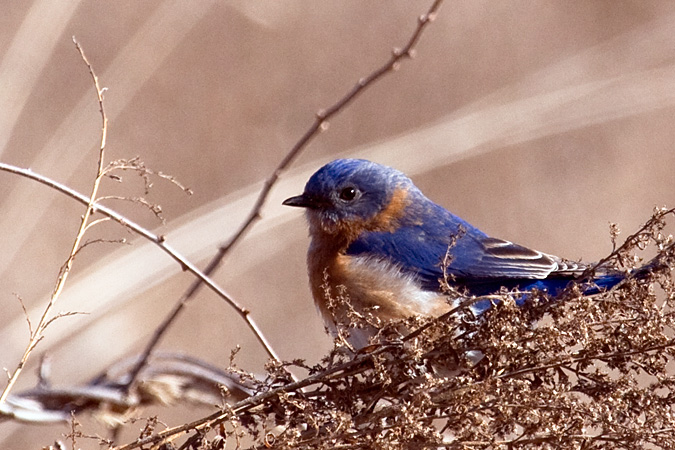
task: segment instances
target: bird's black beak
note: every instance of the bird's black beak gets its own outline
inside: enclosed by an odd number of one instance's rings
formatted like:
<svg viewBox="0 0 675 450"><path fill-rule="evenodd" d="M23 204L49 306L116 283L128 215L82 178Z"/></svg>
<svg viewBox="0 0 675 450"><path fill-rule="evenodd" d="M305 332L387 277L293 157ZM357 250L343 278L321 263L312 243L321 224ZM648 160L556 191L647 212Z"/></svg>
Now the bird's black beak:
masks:
<svg viewBox="0 0 675 450"><path fill-rule="evenodd" d="M286 206L300 207L307 208L315 208L317 203L307 196L303 195L291 197L283 201L282 204Z"/></svg>

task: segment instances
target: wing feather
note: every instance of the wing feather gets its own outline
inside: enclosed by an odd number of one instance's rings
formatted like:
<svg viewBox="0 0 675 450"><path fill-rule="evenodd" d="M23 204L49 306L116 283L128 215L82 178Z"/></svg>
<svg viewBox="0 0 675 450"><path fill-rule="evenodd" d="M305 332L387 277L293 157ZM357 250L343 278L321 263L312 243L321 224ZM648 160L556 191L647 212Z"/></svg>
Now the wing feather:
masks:
<svg viewBox="0 0 675 450"><path fill-rule="evenodd" d="M466 269L467 273L477 277L498 277L536 279L544 279L553 274L573 276L579 274L585 270L585 265L567 260L500 239L488 237L478 241L479 249L474 255L473 261Z"/></svg>

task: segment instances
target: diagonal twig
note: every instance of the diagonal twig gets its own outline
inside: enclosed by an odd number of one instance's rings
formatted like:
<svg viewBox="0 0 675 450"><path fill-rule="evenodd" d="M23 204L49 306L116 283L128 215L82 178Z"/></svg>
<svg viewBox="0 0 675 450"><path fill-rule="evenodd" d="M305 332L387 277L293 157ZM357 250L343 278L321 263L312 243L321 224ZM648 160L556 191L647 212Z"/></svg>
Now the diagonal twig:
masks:
<svg viewBox="0 0 675 450"><path fill-rule="evenodd" d="M261 217L261 210L266 202L270 192L280 176L307 146L312 139L327 128L328 120L340 112L367 88L385 75L398 69L400 62L405 58L412 58L414 54L414 47L418 42L425 28L434 20L443 0L435 0L426 13L419 17L417 26L411 36L403 47L393 49L391 56L385 63L365 77L360 79L346 94L335 103L329 107L316 113L313 123L286 155L266 180L249 214L242 224L229 241L218 248L217 252L202 272L207 276L213 273L236 243L240 241L252 227ZM196 293L200 289L202 281L198 278L188 288L156 331L144 350L136 368L133 372L129 384L129 388L167 329L180 313L185 305Z"/></svg>
<svg viewBox="0 0 675 450"><path fill-rule="evenodd" d="M597 269L604 266L608 262L630 248L638 244L647 231L651 229L665 217L669 215L675 215L675 208L668 209L664 208L655 212L653 216L647 221L634 233L628 236L622 245L615 249L607 256L588 267L577 279L582 280L586 279L592 276ZM658 268L660 256L657 256L642 267L649 267L653 269ZM668 246L671 248L675 247L675 243Z"/></svg>
<svg viewBox="0 0 675 450"><path fill-rule="evenodd" d="M4 403L17 380L30 355L42 338L44 330L55 319L49 317L64 287L72 268L74 260L88 226L89 220L94 211L94 204L103 174L103 163L107 134L107 120L103 100L103 91L99 85L98 78L79 43L73 37L73 41L92 78L96 91L102 122L98 164L96 176L93 183L90 196L85 203L87 209L81 218L80 225L69 254L68 258L60 270L55 287L35 329L31 334L29 342L16 369L12 373L0 397L0 406Z"/></svg>
<svg viewBox="0 0 675 450"><path fill-rule="evenodd" d="M158 246L173 259L180 264L183 269L192 273L220 297L236 310L271 357L278 360L276 353L255 322L250 316L250 311L237 303L230 294L220 287L185 257L166 243L164 236L155 234L139 225L112 209L97 203L91 203L91 213L101 213ZM23 176L52 188L86 205L90 204L90 198L61 183L27 169L0 162L0 170Z"/></svg>

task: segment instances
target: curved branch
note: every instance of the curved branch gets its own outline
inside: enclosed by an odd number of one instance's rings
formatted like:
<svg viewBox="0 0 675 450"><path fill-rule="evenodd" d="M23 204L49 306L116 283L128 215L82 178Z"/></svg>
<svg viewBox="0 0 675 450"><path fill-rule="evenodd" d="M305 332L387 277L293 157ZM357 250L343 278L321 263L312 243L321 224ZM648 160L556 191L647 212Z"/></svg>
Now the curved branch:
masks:
<svg viewBox="0 0 675 450"><path fill-rule="evenodd" d="M280 361L278 356L267 339L262 333L259 327L250 316L250 312L238 303L224 290L192 263L165 242L165 236L155 234L123 216L117 212L95 202L91 202L90 198L78 192L67 186L42 175L36 173L29 169L25 169L0 162L0 170L22 176L42 184L60 192L85 205L91 204L91 213L98 212L117 222L137 234L152 242L159 247L173 259L181 265L182 269L193 273L197 278L231 306L244 320L271 358Z"/></svg>

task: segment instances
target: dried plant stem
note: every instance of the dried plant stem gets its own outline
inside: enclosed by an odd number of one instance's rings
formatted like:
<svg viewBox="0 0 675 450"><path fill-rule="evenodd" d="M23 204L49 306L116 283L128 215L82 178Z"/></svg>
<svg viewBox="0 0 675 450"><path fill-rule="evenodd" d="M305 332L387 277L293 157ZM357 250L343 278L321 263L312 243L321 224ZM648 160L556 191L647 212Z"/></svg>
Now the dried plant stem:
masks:
<svg viewBox="0 0 675 450"><path fill-rule="evenodd" d="M554 362L547 364L543 364L503 373L497 376L500 378L510 378L520 376L524 374L542 371L549 369L563 367L570 364L577 363L584 363L594 361L605 361L620 358L627 358L631 356L643 354L650 352L675 348L675 339L672 339L667 342L662 344L620 352L615 352L599 353L581 356L572 355L564 360Z"/></svg>
<svg viewBox="0 0 675 450"><path fill-rule="evenodd" d="M245 321L256 337L271 357L278 360L277 356L268 341L262 334L258 326L250 316L250 312L234 300L232 296L225 291L186 258L166 243L164 236L157 235L135 223L112 209L96 203L90 203L90 198L68 187L49 178L34 172L29 169L25 169L0 162L0 170L23 176L52 188L86 205L91 205L91 213L100 213L119 223L130 230L152 242L159 247L173 259L178 262L183 269L192 273L221 298L229 304Z"/></svg>
<svg viewBox="0 0 675 450"><path fill-rule="evenodd" d="M655 211L654 215L634 233L628 236L622 245L615 249L607 256L598 261L583 272L578 278L580 280L590 277L598 267L602 267L611 260L615 258L623 252L639 243L641 238L645 236L650 229L663 220L667 215L675 215L675 208L663 208ZM653 260L646 264L654 269L658 268L658 256ZM668 246L672 249L674 244Z"/></svg>
<svg viewBox="0 0 675 450"><path fill-rule="evenodd" d="M0 397L0 404L5 402L33 350L42 339L44 330L51 323L50 314L64 287L72 268L75 256L79 249L83 238L88 226L90 216L93 214L95 201L103 174L103 163L107 134L107 118L105 112L103 100L103 91L99 84L98 78L79 43L73 38L76 47L82 59L87 66L96 90L102 122L98 164L96 176L92 185L90 197L86 203L86 210L81 219L80 225L72 246L68 258L60 270L57 281L46 307L35 329L31 333L29 342L17 367L10 376L7 384Z"/></svg>
<svg viewBox="0 0 675 450"><path fill-rule="evenodd" d="M206 417L198 419L189 423L164 430L158 433L125 445L110 450L129 450L147 445L153 445L191 430L210 429L244 411L259 405L282 394L301 390L308 386L321 384L333 378L349 372L365 363L372 361L374 357L387 351L390 347L383 345L370 353L357 356L352 360L311 376L242 400L229 407L224 411L219 411Z"/></svg>

